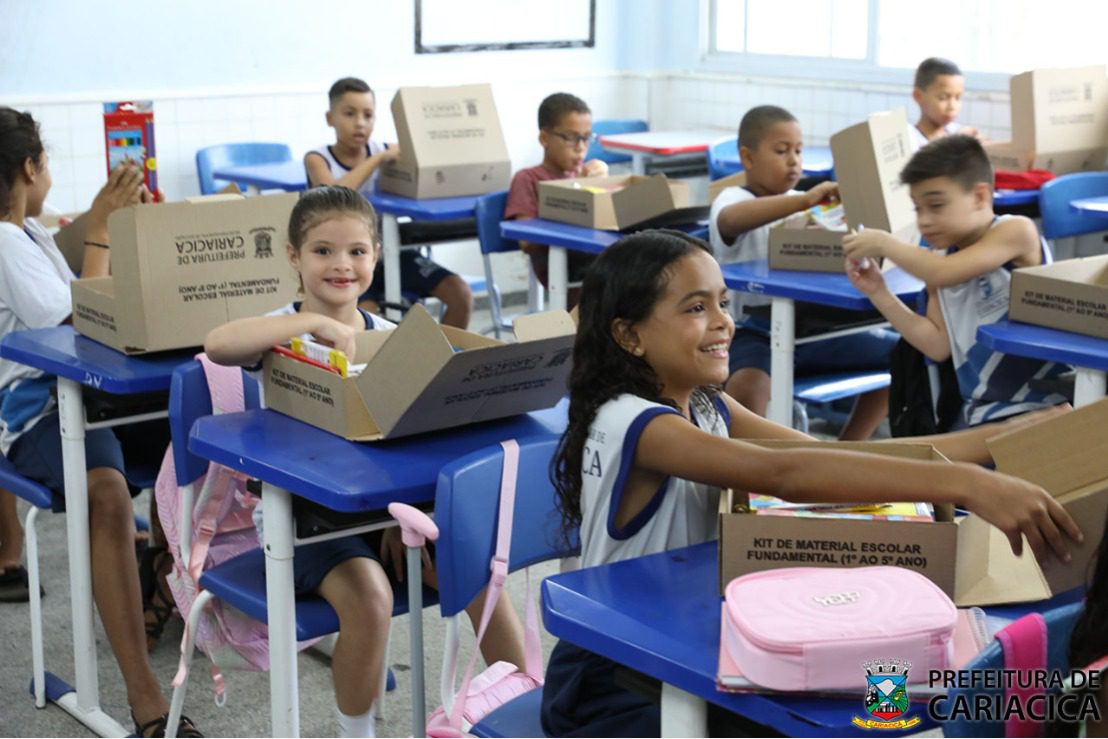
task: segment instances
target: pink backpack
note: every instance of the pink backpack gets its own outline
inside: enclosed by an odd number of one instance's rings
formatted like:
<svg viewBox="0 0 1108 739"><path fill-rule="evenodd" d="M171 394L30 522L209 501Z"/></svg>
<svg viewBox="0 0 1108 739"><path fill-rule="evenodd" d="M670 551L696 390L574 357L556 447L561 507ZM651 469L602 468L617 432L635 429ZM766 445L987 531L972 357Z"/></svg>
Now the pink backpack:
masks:
<svg viewBox="0 0 1108 739"><path fill-rule="evenodd" d="M929 670L949 668L954 662L954 631L957 618L956 606L935 584L916 572L898 567L864 567L848 569L785 568L742 576L730 582L725 591L724 617L722 623L724 647L745 677L763 687L790 692L849 688L857 686L865 663L897 661L910 663L909 682L925 681Z"/></svg>
<svg viewBox="0 0 1108 739"><path fill-rule="evenodd" d="M442 695L445 703L430 714L426 726L426 737L467 737L469 729L493 711L517 697L542 686L543 674L541 651L536 610L532 596L529 572L526 580L525 649L526 669L520 673L517 666L505 661L496 662L476 677L472 675L479 649L495 604L503 589L509 567L519 453L519 448L515 439L501 442L504 452L496 548L490 567L491 574L475 645L459 691L454 695L458 644L457 639L450 639L444 655Z"/></svg>
<svg viewBox="0 0 1108 739"><path fill-rule="evenodd" d="M215 463L209 465L207 473L184 487L178 487L173 454L170 448L166 453L155 486L155 495L160 519L174 563L168 582L178 609L186 619L200 590L198 581L204 571L261 545L252 519L252 513L259 500L246 490L246 476ZM226 669L267 670L269 665L266 625L212 598L199 621L195 638L196 646L210 657L217 704L224 705L225 691L221 671ZM242 369L213 364L203 353L197 357L204 369L215 414L241 411L245 408ZM182 656L173 685L178 686L188 674L187 657L184 653L188 636L187 630L182 642Z"/></svg>

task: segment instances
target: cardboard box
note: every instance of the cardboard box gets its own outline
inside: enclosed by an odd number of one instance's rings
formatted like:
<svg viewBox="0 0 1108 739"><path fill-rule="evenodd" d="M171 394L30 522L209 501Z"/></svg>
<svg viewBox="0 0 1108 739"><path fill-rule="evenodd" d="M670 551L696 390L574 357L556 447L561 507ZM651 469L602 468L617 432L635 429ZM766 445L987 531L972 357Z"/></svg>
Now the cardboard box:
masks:
<svg viewBox="0 0 1108 739"><path fill-rule="evenodd" d="M1105 147L1081 149L1070 151L1054 151L1038 152L1033 148L1024 147L1009 141L984 143L984 148L992 166L996 169L1015 171L1025 171L1031 169L1047 170L1059 175L1069 173L1087 171L1098 171L1104 169L1108 151Z"/></svg>
<svg viewBox="0 0 1108 739"><path fill-rule="evenodd" d="M554 312L521 316L515 320L516 343L508 343L436 323L422 306L414 305L396 329L359 333L354 363L368 363L359 375L345 378L321 368L269 351L264 360L266 406L353 441L370 441L400 437L513 415L554 406L565 394L576 328L568 313Z"/></svg>
<svg viewBox="0 0 1108 739"><path fill-rule="evenodd" d="M1108 254L1060 261L1051 264L1014 270L1010 288L1009 319L1108 339Z"/></svg>
<svg viewBox="0 0 1108 739"><path fill-rule="evenodd" d="M658 174L651 176L628 175L569 179L540 182L538 186L539 218L597 229L623 230L674 211L682 211L689 207L689 191L686 182L668 180L664 175ZM679 220L682 213L676 212L673 217Z"/></svg>
<svg viewBox="0 0 1108 739"><path fill-rule="evenodd" d="M746 171L741 171L732 175L710 182L708 189L708 200L709 204L714 202L717 196L725 189L731 187L745 187L747 179Z"/></svg>
<svg viewBox="0 0 1108 739"><path fill-rule="evenodd" d="M80 333L131 355L202 345L208 330L234 319L262 315L294 299L299 283L285 256L286 233L289 214L299 195L291 193L248 198L230 195L216 195L177 203L137 205L116 211L109 218L112 271L111 277L83 279L72 282L74 328Z"/></svg>
<svg viewBox="0 0 1108 739"><path fill-rule="evenodd" d="M408 87L399 89L392 100L391 107L401 152L398 158L387 163L379 170L378 185L382 190L413 198L434 198L483 194L507 189L510 181L511 164L490 85L480 84L452 87Z"/></svg>
<svg viewBox="0 0 1108 739"><path fill-rule="evenodd" d="M913 154L909 139L906 112L901 108L893 111L873 114L865 121L835 133L830 140L840 194L849 228L856 230L861 227L882 229L909 243L918 243L915 214L908 187L900 182L900 173Z"/></svg>
<svg viewBox="0 0 1108 739"><path fill-rule="evenodd" d="M1079 546L1071 542L1072 563L1052 562L1046 570L1041 569L1025 543L1025 555L1015 558L1003 533L974 514L952 520L950 507L937 506L935 523L757 516L735 507L736 496L727 490L720 498L720 592L732 578L748 573L793 566L831 567L889 565L911 568L931 579L960 606L1039 600L1081 584L1099 544L1108 504L1108 437L1102 431L1108 423L1107 399L1029 427L1010 432L987 442L1000 470L1040 484L1057 498L1084 530L1085 542ZM942 462L944 457L928 445L866 442L756 442L774 448L806 447L845 449Z"/></svg>

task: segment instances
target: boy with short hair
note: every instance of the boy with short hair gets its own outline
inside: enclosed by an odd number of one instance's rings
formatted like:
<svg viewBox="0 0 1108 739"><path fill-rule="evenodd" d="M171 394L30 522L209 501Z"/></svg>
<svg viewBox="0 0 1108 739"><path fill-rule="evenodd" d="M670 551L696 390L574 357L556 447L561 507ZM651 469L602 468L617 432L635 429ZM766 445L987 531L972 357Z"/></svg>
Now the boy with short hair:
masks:
<svg viewBox="0 0 1108 739"><path fill-rule="evenodd" d="M936 362L952 357L964 402L962 424L972 426L1066 401L1062 395L1043 389L1069 368L1064 365L994 352L977 341L977 329L1007 317L1012 269L1051 262L1050 250L1029 218L1011 215L996 216L993 212L993 172L981 143L971 136L954 134L934 141L918 151L901 173L900 180L908 185L917 211L917 225L930 250L903 243L886 232L871 228L844 238L848 275L907 341ZM890 293L872 260L886 257L927 284L928 304L926 315L919 315Z"/></svg>
<svg viewBox="0 0 1108 739"><path fill-rule="evenodd" d="M725 188L712 203L709 220L710 240L716 257L722 264L768 258L769 229L787 217L839 196L836 182L823 182L805 192L793 189L802 175L803 133L795 117L782 107L766 105L753 108L744 115L738 130L740 156L746 175L746 186ZM749 293L732 292L732 310L737 327L730 349L730 375L724 390L758 415L765 415L770 395L769 297ZM890 331L873 328L867 332L796 346L795 359L797 374L858 369L887 369L889 353L897 338ZM861 440L869 437L887 414L887 390L877 390L860 396L851 417L839 436L844 439ZM819 305L814 312L825 315L833 310ZM798 318L806 311L798 305Z"/></svg>
<svg viewBox="0 0 1108 739"><path fill-rule="evenodd" d="M327 124L335 130L336 140L334 144L321 146L308 152L304 158L309 186L338 185L350 187L368 198L376 186L378 168L385 162L396 158L399 154L399 147L371 140L376 117L375 94L365 81L353 77L337 80L329 90L329 109L326 114ZM401 285L405 291L415 293L421 297L434 297L445 305L444 324L467 328L473 305L472 293L466 281L412 248L400 251ZM361 298L360 306L375 313L380 313L379 305L384 302L384 260L378 260L371 286Z"/></svg>
<svg viewBox="0 0 1108 739"><path fill-rule="evenodd" d="M920 118L915 126L910 127L910 135L913 148L917 150L931 141L945 135L960 133L976 136L978 132L976 128L960 126L955 122L961 107L965 84L964 77L958 66L948 59L931 57L920 63L915 74L912 96L920 109Z"/></svg>
<svg viewBox="0 0 1108 739"><path fill-rule="evenodd" d="M538 110L539 142L544 152L542 163L519 171L513 176L509 190L504 215L505 219L538 218L538 183L557 179L604 176L608 174L607 164L598 158L585 162L584 158L593 139L591 110L582 99L567 93L555 93L546 97L541 103ZM543 285L547 287L548 269L548 246L520 241L521 250L529 255L535 275ZM570 282L580 282L584 271L595 257L580 252L568 251L568 273ZM571 290L567 298L570 308L576 303L578 290Z"/></svg>

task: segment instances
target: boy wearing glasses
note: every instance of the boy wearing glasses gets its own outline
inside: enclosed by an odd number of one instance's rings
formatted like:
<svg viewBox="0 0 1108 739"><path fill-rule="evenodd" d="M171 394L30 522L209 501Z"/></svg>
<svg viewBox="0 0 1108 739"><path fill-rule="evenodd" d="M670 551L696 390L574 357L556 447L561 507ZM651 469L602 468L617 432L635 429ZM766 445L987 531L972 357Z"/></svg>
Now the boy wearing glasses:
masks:
<svg viewBox="0 0 1108 739"><path fill-rule="evenodd" d="M604 176L608 174L607 164L599 159L583 161L593 139L591 110L582 99L567 93L556 93L544 98L538 110L539 142L545 152L541 164L517 172L513 177L508 194L504 217L508 219L533 218L538 216L538 182L577 177ZM548 246L520 242L521 249L529 255L535 276L547 287L548 267L547 262ZM571 283L580 281L584 271L593 259L592 255L571 251L568 255L568 275ZM578 290L571 290L566 298L570 308L576 303Z"/></svg>

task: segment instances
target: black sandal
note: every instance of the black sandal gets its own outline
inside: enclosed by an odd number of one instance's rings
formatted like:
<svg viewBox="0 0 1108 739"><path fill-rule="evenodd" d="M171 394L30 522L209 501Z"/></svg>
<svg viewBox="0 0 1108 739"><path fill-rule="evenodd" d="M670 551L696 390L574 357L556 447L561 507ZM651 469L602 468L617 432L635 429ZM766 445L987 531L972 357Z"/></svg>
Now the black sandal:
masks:
<svg viewBox="0 0 1108 739"><path fill-rule="evenodd" d="M139 725L132 712L132 719L134 723L136 737L165 737L168 719L168 713L150 721L145 724ZM186 716L182 714L177 727L176 736L186 738L203 737L192 721Z"/></svg>
<svg viewBox="0 0 1108 739"><path fill-rule="evenodd" d="M152 652L156 648L167 623L174 613L175 603L165 577L172 568L173 560L169 552L163 547L149 547L143 553L139 566L140 582L142 590L145 628L148 652Z"/></svg>

